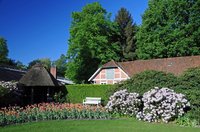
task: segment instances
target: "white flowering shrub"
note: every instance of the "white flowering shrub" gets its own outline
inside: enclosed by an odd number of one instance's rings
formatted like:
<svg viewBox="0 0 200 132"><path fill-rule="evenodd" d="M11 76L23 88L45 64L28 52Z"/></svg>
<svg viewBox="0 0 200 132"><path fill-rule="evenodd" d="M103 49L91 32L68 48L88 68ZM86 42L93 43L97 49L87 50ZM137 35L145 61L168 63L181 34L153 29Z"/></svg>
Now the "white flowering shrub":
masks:
<svg viewBox="0 0 200 132"><path fill-rule="evenodd" d="M141 99L139 99L139 94L137 93L131 93L127 92L127 91L125 88L124 90L120 90L116 92L111 96L110 97L108 102L106 106L105 107L109 112L114 113L118 113L126 115L128 115L132 116L137 114L140 110L139 107L140 109L141 103Z"/></svg>
<svg viewBox="0 0 200 132"><path fill-rule="evenodd" d="M17 88L17 82L13 82L7 81L9 82L1 81L0 80L0 84L1 86L10 90L16 90Z"/></svg>
<svg viewBox="0 0 200 132"><path fill-rule="evenodd" d="M185 108L190 106L190 104L183 94L178 94L176 93L172 90L167 88L163 88L159 89L160 88L156 87L155 88L143 94L143 99L142 97L143 105L143 110L137 113L136 118L138 118L138 119L150 122L156 122L160 119L165 122L168 122L173 119L183 115L185 111L184 112Z"/></svg>
<svg viewBox="0 0 200 132"><path fill-rule="evenodd" d="M23 91L23 90L18 88L17 86L17 82L10 81L6 82L4 81L0 81L0 107L4 107L6 106L13 105L17 104L18 105L22 103Z"/></svg>

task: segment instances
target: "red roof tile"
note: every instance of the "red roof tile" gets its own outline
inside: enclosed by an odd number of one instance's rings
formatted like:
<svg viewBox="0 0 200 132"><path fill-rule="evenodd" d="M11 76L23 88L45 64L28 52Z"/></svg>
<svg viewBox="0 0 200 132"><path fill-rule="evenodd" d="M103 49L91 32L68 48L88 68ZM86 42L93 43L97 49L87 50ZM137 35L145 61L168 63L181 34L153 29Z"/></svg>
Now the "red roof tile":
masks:
<svg viewBox="0 0 200 132"><path fill-rule="evenodd" d="M112 60L108 62L101 67L103 68L107 68L118 67L117 61L116 63L114 60Z"/></svg>
<svg viewBox="0 0 200 132"><path fill-rule="evenodd" d="M119 67L130 76L132 76L135 74L142 72L146 70L153 70L162 71L170 73L175 73L173 74L177 75L181 74L184 71L189 68L198 67L200 67L200 56L190 56L186 57L178 57L170 58L158 59L144 60L140 60L124 62L116 62Z"/></svg>

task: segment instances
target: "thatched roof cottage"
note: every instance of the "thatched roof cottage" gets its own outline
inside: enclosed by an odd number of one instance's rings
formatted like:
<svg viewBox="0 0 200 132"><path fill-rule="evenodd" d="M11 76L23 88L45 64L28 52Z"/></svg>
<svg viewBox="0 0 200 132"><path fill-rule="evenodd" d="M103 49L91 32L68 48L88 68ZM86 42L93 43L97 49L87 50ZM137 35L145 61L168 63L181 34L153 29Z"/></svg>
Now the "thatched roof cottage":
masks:
<svg viewBox="0 0 200 132"><path fill-rule="evenodd" d="M24 92L24 104L35 103L48 102L52 100L55 93L56 92L60 91L62 87L64 87L65 86L58 81L56 79L53 75L44 68L42 64L36 64L19 80L18 86L22 88Z"/></svg>

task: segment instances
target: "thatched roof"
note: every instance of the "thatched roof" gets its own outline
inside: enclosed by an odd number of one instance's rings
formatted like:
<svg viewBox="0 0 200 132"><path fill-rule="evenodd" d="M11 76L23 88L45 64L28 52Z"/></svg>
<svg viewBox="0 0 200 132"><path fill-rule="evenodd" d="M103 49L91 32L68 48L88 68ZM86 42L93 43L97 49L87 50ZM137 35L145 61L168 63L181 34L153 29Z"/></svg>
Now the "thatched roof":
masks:
<svg viewBox="0 0 200 132"><path fill-rule="evenodd" d="M28 86L59 86L62 84L59 84L57 80L53 77L51 73L50 73L44 68L42 64L36 64L20 79L19 84L19 85Z"/></svg>

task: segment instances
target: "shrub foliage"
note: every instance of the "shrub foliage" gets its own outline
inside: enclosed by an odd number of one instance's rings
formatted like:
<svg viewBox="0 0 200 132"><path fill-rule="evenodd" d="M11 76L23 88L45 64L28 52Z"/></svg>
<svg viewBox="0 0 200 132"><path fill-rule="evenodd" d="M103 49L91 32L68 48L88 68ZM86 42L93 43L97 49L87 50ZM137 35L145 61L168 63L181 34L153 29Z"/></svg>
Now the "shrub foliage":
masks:
<svg viewBox="0 0 200 132"><path fill-rule="evenodd" d="M125 81L121 84L118 85L116 89L126 89L130 92L136 92L140 94L144 94L142 93L146 92L156 86L157 87L168 87L172 88L172 87L176 86L177 82L177 78L172 74L170 73L166 73L159 71L155 71L151 70L149 71L145 71L141 73L135 75L130 79L126 81Z"/></svg>
<svg viewBox="0 0 200 132"><path fill-rule="evenodd" d="M180 92L186 95L191 104L191 109L187 115L187 118L189 118L193 120L196 120L198 125L200 125L200 98L199 100L200 94L200 67L196 67L198 68L193 68L189 69L182 74L182 75L178 77L179 81L179 85L176 86L175 89L178 92Z"/></svg>
<svg viewBox="0 0 200 132"><path fill-rule="evenodd" d="M178 84L175 88L176 90L181 92L187 95L187 96L192 104L192 106L196 107L200 107L200 100L198 99L200 96L200 68L192 68L188 70L183 73L179 78L179 86Z"/></svg>

